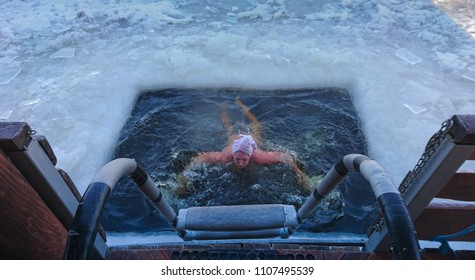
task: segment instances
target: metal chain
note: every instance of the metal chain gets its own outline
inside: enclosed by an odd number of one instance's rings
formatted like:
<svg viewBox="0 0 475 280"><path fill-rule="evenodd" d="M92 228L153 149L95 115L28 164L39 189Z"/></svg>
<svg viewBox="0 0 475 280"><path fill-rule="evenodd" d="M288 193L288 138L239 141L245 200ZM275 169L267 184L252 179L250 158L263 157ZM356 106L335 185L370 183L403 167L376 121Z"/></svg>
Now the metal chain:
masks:
<svg viewBox="0 0 475 280"><path fill-rule="evenodd" d="M429 140L425 148L425 150L421 157L418 161L413 170L409 172L407 176L404 179L399 188L400 193L404 198L404 194L418 175L422 169L434 154L441 143L445 138L450 130L452 126L453 122L451 119L447 119L447 120L443 122L441 127L439 131L434 134Z"/></svg>
<svg viewBox="0 0 475 280"><path fill-rule="evenodd" d="M31 129L30 128L27 132L28 135L32 136L37 134L37 132L35 130Z"/></svg>
<svg viewBox="0 0 475 280"><path fill-rule="evenodd" d="M416 164L412 171L409 172L400 184L399 189L402 197L404 198L404 195L418 175L422 169L434 154L441 143L445 138L450 130L453 124L452 119L448 119L443 122L441 127L429 140L421 157ZM384 219L381 214L377 222L373 227L374 230L379 231L383 228L384 223Z"/></svg>

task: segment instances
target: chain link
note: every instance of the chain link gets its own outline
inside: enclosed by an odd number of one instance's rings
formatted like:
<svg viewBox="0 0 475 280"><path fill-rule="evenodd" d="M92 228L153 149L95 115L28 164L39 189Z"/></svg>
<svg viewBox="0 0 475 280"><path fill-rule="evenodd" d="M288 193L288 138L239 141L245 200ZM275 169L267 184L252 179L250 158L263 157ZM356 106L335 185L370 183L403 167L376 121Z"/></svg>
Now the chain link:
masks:
<svg viewBox="0 0 475 280"><path fill-rule="evenodd" d="M33 129L29 129L27 132L28 135L32 136L38 133L34 130Z"/></svg>
<svg viewBox="0 0 475 280"><path fill-rule="evenodd" d="M452 120L448 119L442 123L440 130L433 135L429 140L425 148L425 150L421 157L418 161L413 170L409 172L407 176L404 179L399 188L400 193L404 197L405 192L406 192L412 183L417 177L421 170L423 168L433 155L450 130L452 126Z"/></svg>
<svg viewBox="0 0 475 280"><path fill-rule="evenodd" d="M399 189L402 197L404 198L406 192L410 187L422 169L434 154L441 143L445 138L450 130L453 124L452 119L448 119L443 122L441 127L429 140L421 157L416 164L412 171L409 172L400 184ZM382 215L378 215L378 220L374 226L373 224L373 228L376 232L382 230L384 223L384 218Z"/></svg>

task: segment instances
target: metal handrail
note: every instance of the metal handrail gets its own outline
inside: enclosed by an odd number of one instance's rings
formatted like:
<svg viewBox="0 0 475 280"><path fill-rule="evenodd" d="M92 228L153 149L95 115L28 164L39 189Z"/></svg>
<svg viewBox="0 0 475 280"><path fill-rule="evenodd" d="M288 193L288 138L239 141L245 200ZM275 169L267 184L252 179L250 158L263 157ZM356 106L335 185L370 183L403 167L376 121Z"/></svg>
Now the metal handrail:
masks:
<svg viewBox="0 0 475 280"><path fill-rule="evenodd" d="M375 161L364 155L354 154L344 156L337 164L336 163L315 189L312 195L309 196L304 204L298 211L298 219L301 222L313 212L318 205L344 178L350 171L359 171L369 182L376 196L385 218L391 239L397 259L421 259L418 241L415 232L415 228L405 204L397 188L381 166Z"/></svg>
<svg viewBox="0 0 475 280"><path fill-rule="evenodd" d="M151 178L146 173L144 169L133 159L122 158L111 161L107 164L99 171L90 184L81 200L69 232L64 255L64 259L88 259L92 258L94 240L97 234L100 217L106 201L113 188L122 177L129 176L144 194L167 220L173 227L176 223L176 214L168 203L163 197L161 192L155 185Z"/></svg>

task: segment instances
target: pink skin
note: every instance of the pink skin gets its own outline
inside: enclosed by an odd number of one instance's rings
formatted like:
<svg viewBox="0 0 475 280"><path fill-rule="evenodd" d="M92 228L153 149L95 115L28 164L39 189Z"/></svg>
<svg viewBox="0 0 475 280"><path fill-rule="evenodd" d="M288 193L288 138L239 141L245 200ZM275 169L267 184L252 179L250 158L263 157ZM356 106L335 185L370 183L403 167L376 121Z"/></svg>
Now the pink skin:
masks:
<svg viewBox="0 0 475 280"><path fill-rule="evenodd" d="M247 154L240 151L237 151L234 155L233 160L234 164L240 169L242 169L246 167L249 163L251 156L250 156Z"/></svg>
<svg viewBox="0 0 475 280"><path fill-rule="evenodd" d="M238 150L233 156L230 145L220 152L211 152L203 153L192 160L196 163L203 161L207 163L221 163L225 164L231 162L233 162L237 168L242 169L246 167L249 163L251 161L261 165L266 165L282 163L287 163L294 169L296 173L299 178L299 182L303 185L307 185L308 183L306 178L303 172L299 169L297 165L289 154L281 152L265 152L261 150L257 149L253 150L252 156L249 155Z"/></svg>

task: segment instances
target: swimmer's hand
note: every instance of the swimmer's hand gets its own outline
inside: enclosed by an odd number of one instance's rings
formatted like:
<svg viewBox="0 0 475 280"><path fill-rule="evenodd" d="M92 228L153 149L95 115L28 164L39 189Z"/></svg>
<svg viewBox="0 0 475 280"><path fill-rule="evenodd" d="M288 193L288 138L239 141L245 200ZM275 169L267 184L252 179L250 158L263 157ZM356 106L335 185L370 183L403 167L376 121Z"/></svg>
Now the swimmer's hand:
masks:
<svg viewBox="0 0 475 280"><path fill-rule="evenodd" d="M187 178L182 174L178 174L176 177L176 180L178 184L178 186L175 190L175 193L176 197L181 198L187 196L188 194L187 184L188 182Z"/></svg>
<svg viewBox="0 0 475 280"><path fill-rule="evenodd" d="M260 152L258 159L260 163L265 164L285 163L289 165L294 171L298 181L299 185L305 190L310 190L310 181L306 175L301 171L291 154L280 152Z"/></svg>
<svg viewBox="0 0 475 280"><path fill-rule="evenodd" d="M228 163L233 161L233 156L231 152L231 148L227 147L220 152L207 152L201 153L192 160L191 164L198 164L203 162L206 163Z"/></svg>
<svg viewBox="0 0 475 280"><path fill-rule="evenodd" d="M299 186L304 190L306 191L310 190L310 181L308 177L296 166L298 165L293 165L292 167L294 170L296 174Z"/></svg>

